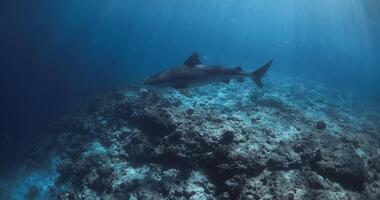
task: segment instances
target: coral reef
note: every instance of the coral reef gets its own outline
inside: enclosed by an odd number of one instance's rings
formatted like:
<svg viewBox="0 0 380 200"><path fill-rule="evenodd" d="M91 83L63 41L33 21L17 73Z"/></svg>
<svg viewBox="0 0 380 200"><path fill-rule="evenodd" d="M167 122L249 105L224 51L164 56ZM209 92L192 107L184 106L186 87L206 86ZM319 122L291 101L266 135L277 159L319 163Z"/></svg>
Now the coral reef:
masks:
<svg viewBox="0 0 380 200"><path fill-rule="evenodd" d="M346 99L344 95L315 84L277 79L262 89L258 89L249 81L214 84L191 90L192 98L185 97L175 90L147 88L136 85L112 93L89 102L81 112L65 117L62 122L54 125L45 139L45 145L40 145L41 153L46 148L61 158L57 170L59 176L55 183L55 189L49 190L55 199L152 199L187 199L200 200L219 199L226 200L287 199L380 199L380 126L376 123L380 120L379 108L369 107L362 105L353 106Z"/></svg>

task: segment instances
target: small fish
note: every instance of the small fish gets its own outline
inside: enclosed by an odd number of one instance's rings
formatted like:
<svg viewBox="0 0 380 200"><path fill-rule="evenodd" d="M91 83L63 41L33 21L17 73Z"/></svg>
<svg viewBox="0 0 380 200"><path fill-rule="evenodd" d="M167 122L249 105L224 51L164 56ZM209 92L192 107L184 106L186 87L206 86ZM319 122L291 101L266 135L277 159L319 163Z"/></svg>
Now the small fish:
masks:
<svg viewBox="0 0 380 200"><path fill-rule="evenodd" d="M189 93L186 89L205 85L216 82L220 82L229 83L231 79L235 79L242 82L245 77L250 77L257 86L262 87L261 79L271 66L273 59L263 66L253 72L244 72L240 66L233 68L226 68L219 65L205 65L200 62L199 55L198 53L193 53L183 64L178 66L158 73L145 80L143 84L159 87L171 87L176 89L186 96L189 96Z"/></svg>

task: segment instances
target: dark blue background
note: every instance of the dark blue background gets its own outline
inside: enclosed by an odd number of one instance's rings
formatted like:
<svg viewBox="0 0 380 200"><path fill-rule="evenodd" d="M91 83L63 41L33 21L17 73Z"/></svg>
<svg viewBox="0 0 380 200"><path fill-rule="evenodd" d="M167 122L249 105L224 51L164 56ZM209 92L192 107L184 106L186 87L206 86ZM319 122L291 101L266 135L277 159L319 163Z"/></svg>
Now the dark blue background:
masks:
<svg viewBox="0 0 380 200"><path fill-rule="evenodd" d="M49 124L59 119L62 114L68 113L96 94L143 79L152 73L182 62L192 51L200 51L204 62L219 63L230 66L242 65L250 71L273 57L276 61L272 72L288 76L297 76L318 81L330 87L348 91L361 101L375 101L379 99L380 27L380 4L374 0L362 1L357 0L341 1L322 0L317 2L297 0L286 1L212 0L167 0L163 1L143 0L75 0L55 1L41 0L31 1L21 0L17 1L3 0L0 4L0 82L1 96L0 143L1 163L13 163L12 160L24 160L26 145Z"/></svg>

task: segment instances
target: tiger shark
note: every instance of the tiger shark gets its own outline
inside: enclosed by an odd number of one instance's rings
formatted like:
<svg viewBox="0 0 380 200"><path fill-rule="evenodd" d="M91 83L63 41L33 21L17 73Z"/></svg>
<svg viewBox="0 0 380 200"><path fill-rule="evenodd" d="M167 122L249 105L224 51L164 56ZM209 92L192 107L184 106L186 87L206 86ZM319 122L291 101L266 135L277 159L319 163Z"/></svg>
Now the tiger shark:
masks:
<svg viewBox="0 0 380 200"><path fill-rule="evenodd" d="M256 70L252 72L244 72L240 66L233 68L228 68L218 65L206 65L202 64L199 58L199 54L196 52L191 55L184 63L180 65L158 73L145 80L143 84L150 85L156 87L171 87L176 89L186 96L191 96L187 89L190 88L197 87L217 82L229 83L231 79L235 79L241 82L247 77L250 77L253 81L258 87L264 87L261 80L270 67L273 61L273 59L261 67Z"/></svg>

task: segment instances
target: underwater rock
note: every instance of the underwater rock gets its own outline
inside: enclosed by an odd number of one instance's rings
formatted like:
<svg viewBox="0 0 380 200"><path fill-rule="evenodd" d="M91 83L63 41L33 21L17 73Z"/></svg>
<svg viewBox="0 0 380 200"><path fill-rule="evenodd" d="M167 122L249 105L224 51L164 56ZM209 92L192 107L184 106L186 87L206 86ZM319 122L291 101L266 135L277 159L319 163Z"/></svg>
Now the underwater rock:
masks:
<svg viewBox="0 0 380 200"><path fill-rule="evenodd" d="M100 97L88 104L82 112L68 117L52 129L51 137L44 147L56 153L61 159L58 169L59 178L56 182L56 199L181 199L205 200L222 199L229 200L278 199L376 199L380 190L380 171L379 154L374 146L379 143L376 138L357 134L361 127L351 127L358 122L345 123L333 118L328 118L330 129L326 130L326 122L315 123L319 110L312 105L310 99L324 99L318 106L331 106L321 92L303 91L300 96L309 95L307 101L290 92L291 86L286 83L252 94L252 83L231 83L223 88L216 84L192 90L193 98L184 97L176 91L147 89L138 85ZM366 122L367 130L376 130L376 123ZM43 148L38 152L44 152Z"/></svg>
<svg viewBox="0 0 380 200"><path fill-rule="evenodd" d="M368 166L375 171L379 173L380 173L380 154L378 155L377 155L368 160ZM380 176L379 177L380 179Z"/></svg>
<svg viewBox="0 0 380 200"><path fill-rule="evenodd" d="M192 115L194 113L194 109L190 108L189 107L186 111L187 116L188 115Z"/></svg>
<svg viewBox="0 0 380 200"><path fill-rule="evenodd" d="M321 130L325 130L327 126L325 122L323 121L318 121L316 125L316 129Z"/></svg>
<svg viewBox="0 0 380 200"><path fill-rule="evenodd" d="M139 109L137 108L133 108L132 111L133 114L128 117L128 122L129 122L134 126L138 128L144 132L144 133L154 137L167 135L168 134L174 131L175 127L174 123L171 119L171 115L167 110L160 108L150 107L147 107Z"/></svg>
<svg viewBox="0 0 380 200"><path fill-rule="evenodd" d="M71 200L75 199L73 200L77 199L75 196L75 194L71 192L63 192L59 193L55 195L57 199L58 200Z"/></svg>
<svg viewBox="0 0 380 200"><path fill-rule="evenodd" d="M298 154L293 151L290 147L285 146L281 146L275 150L269 157L268 162L267 160L266 167L270 170L283 170L296 169L300 169L302 165L301 158Z"/></svg>
<svg viewBox="0 0 380 200"><path fill-rule="evenodd" d="M319 190L327 188L325 186L325 182L322 177L317 174L313 172L311 172L310 175L307 176L307 180L308 184L311 189L315 189Z"/></svg>
<svg viewBox="0 0 380 200"><path fill-rule="evenodd" d="M305 149L301 153L301 157L304 163L310 165L311 169L318 173L320 175L332 181L340 184L341 186L351 190L355 190L359 191L363 190L365 184L368 179L367 174L368 170L364 160L356 153L354 147L350 144L346 144L342 142L335 136L324 134L317 136L313 134L304 140L305 144Z"/></svg>
<svg viewBox="0 0 380 200"><path fill-rule="evenodd" d="M254 178L248 179L242 190L238 199L274 199L302 199L297 191L304 191L305 187L307 184L301 175L302 173L298 171L291 171L287 172L281 171L276 171L272 172L265 172L261 174L258 178Z"/></svg>
<svg viewBox="0 0 380 200"><path fill-rule="evenodd" d="M235 137L233 132L230 130L228 130L224 132L221 139L220 140L221 144L227 145L232 143L234 141L234 137Z"/></svg>
<svg viewBox="0 0 380 200"><path fill-rule="evenodd" d="M322 160L316 163L313 167L317 172L323 176L335 181L339 182L343 186L351 189L358 190L363 190L364 184L367 180L367 170L364 161L356 154L352 148L347 147L334 152L325 152Z"/></svg>
<svg viewBox="0 0 380 200"><path fill-rule="evenodd" d="M60 164L58 170L60 174L59 181L61 183L69 182L73 184L77 187L81 187L83 185L87 185L91 189L95 191L100 194L105 192L109 192L112 190L111 185L112 187L113 172L114 170L109 159L106 155L102 154L98 154L98 152L93 152L96 154L91 154L87 155L83 154L79 159L74 162L71 160L66 160Z"/></svg>

